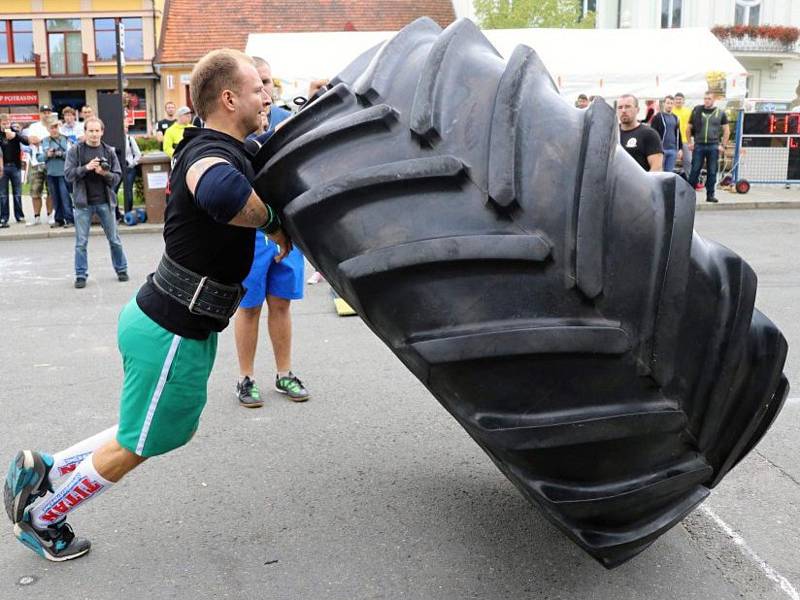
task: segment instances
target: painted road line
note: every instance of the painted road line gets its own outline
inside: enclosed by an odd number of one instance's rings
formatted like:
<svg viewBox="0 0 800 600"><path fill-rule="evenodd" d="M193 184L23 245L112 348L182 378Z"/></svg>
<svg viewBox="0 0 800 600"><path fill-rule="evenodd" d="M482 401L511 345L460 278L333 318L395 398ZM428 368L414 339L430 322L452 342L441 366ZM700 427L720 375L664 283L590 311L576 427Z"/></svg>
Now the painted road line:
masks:
<svg viewBox="0 0 800 600"><path fill-rule="evenodd" d="M792 600L800 600L800 594L791 582L764 561L747 543L741 535L736 532L711 509L708 506L704 505L699 508L714 521L724 532L742 551L748 558L752 560L769 579L778 585L783 592Z"/></svg>

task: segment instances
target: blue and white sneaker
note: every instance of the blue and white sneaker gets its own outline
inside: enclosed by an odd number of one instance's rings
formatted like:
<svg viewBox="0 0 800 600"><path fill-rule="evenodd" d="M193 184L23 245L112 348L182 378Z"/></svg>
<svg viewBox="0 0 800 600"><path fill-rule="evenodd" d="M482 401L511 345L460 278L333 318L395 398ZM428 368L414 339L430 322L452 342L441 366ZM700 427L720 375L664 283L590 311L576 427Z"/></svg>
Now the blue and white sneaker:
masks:
<svg viewBox="0 0 800 600"><path fill-rule="evenodd" d="M28 450L18 452L9 467L4 486L4 502L6 511L12 522L16 524L22 520L25 509L36 499L44 495L49 491L48 474L53 465L53 459L50 455Z"/></svg>
<svg viewBox="0 0 800 600"><path fill-rule="evenodd" d="M26 509L21 520L14 527L14 533L18 540L45 559L56 562L61 562L77 558L89 552L91 544L88 540L76 537L71 527L64 519L43 529L39 529L33 526L30 517L30 510Z"/></svg>

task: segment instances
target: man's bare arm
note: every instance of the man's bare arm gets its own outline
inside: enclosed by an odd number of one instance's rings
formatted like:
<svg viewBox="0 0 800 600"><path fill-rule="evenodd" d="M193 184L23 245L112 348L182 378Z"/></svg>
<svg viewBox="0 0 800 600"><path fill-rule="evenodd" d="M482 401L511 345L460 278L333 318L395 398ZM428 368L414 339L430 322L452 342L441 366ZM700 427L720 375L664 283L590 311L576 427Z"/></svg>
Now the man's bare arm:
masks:
<svg viewBox="0 0 800 600"><path fill-rule="evenodd" d="M256 228L264 225L270 215L266 206L256 194L252 192L245 205L228 224L239 226ZM219 157L207 157L199 160L192 165L188 170L186 176L186 184L191 193L194 194L197 186L204 173L216 164L227 163L227 161Z"/></svg>
<svg viewBox="0 0 800 600"><path fill-rule="evenodd" d="M657 154L648 155L647 160L650 167L650 172L657 172L663 170L663 154L659 153L655 153Z"/></svg>
<svg viewBox="0 0 800 600"><path fill-rule="evenodd" d="M252 192L245 205L228 224L237 226L258 228L264 225L267 221L270 215L266 206L257 195L255 192Z"/></svg>
<svg viewBox="0 0 800 600"><path fill-rule="evenodd" d="M255 191L251 191L251 193L242 209L227 223L236 226L258 228L264 227L273 216L266 204L259 198ZM188 188L193 195L203 174L214 165L229 162L219 157L208 157L199 160L189 167L185 179ZM267 235L279 246L280 252L275 259L277 263L284 258L292 248L291 243L285 233L279 228L274 232Z"/></svg>

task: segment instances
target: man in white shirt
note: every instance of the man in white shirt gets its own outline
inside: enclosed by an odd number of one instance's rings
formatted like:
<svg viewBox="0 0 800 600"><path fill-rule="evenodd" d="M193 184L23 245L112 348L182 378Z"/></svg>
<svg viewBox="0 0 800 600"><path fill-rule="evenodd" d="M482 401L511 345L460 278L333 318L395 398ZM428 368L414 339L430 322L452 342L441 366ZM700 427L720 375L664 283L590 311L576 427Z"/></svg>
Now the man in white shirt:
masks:
<svg viewBox="0 0 800 600"><path fill-rule="evenodd" d="M49 106L44 105L40 106L40 117L38 121L34 121L25 131L30 142L30 162L29 179L34 215L33 221L25 224L29 226L41 224L40 214L42 206L42 200L46 183L46 171L44 161L39 161L38 156L41 151L41 142L50 135L45 124L47 119L52 118L52 113ZM51 198L48 193L46 201L46 211L49 223L54 225L54 215Z"/></svg>

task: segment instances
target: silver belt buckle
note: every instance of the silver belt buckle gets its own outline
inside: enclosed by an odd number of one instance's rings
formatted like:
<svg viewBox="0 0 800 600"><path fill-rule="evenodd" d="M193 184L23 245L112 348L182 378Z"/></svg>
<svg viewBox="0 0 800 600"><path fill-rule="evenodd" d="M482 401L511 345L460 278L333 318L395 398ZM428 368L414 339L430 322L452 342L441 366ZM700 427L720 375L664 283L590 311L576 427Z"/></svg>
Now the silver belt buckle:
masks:
<svg viewBox="0 0 800 600"><path fill-rule="evenodd" d="M200 313L195 313L193 309L199 297L208 278L207 276L203 276L200 281L189 304L188 309L190 313L197 314L202 314Z"/></svg>

